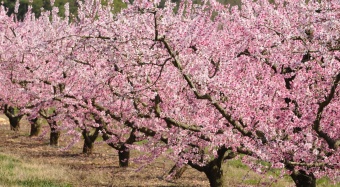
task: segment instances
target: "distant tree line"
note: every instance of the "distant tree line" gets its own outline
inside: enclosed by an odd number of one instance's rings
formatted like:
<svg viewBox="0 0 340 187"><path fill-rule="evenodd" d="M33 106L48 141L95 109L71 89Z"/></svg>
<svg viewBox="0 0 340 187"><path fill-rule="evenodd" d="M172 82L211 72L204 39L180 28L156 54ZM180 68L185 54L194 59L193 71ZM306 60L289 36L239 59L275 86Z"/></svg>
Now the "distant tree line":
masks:
<svg viewBox="0 0 340 187"><path fill-rule="evenodd" d="M31 4L32 6L32 11L35 15L36 17L40 17L42 11L47 10L52 10L52 6L51 5L50 0L35 0L31 3L28 0L19 0L20 4L19 9L17 15L17 19L19 20L23 20L25 15L26 14L28 10L28 6ZM56 0L54 4L54 6L58 7L59 9L59 13L57 13L61 16L64 16L64 10L65 12L64 6L67 2L69 3L70 11L70 13L75 14L76 14L77 8L77 4L76 0ZM7 9L7 15L9 15L9 16L13 14L15 9L16 0L4 0L3 3L4 5Z"/></svg>
<svg viewBox="0 0 340 187"><path fill-rule="evenodd" d="M23 20L28 10L28 6L31 4L32 6L32 10L36 17L40 17L42 11L44 11L48 10L48 11L52 10L52 6L51 5L50 0L35 0L31 3L30 4L29 0L19 0L20 5L19 8L17 15L17 19L21 21ZM59 8L59 10L58 15L62 17L64 16L65 9L64 6L68 1L69 5L70 13L75 16L77 15L77 10L78 4L76 0L55 0L54 6ZM7 9L7 15L11 16L14 12L16 1L17 0L3 0L3 4ZM114 5L113 12L117 12L121 10L122 8L126 7L126 4L120 0L114 0ZM222 3L225 4L229 4L233 6L235 5L240 6L241 4L241 0L218 0ZM162 0L160 4L161 7L163 7L166 0ZM174 2L178 3L182 0L172 0L172 2ZM107 1L103 0L102 0L102 4L107 4ZM199 3L199 0L197 0L193 2ZM130 0L131 4L134 0Z"/></svg>
<svg viewBox="0 0 340 187"><path fill-rule="evenodd" d="M32 11L38 19L39 16L40 17L42 11L48 11L52 10L52 8L50 0L35 0L31 3L27 0L19 0L20 5L19 6L18 12L16 18L21 21L23 20L30 4L32 5ZM78 5L77 0L55 0L54 5L56 8L57 6L59 10L58 15L62 17L64 17L65 10L64 5L69 2L69 9L70 13L74 16L78 15L77 14ZM3 4L7 9L7 15L10 15L9 16L13 14L15 9L16 0L3 0ZM113 12L117 12L121 10L123 8L127 5L120 0L115 0L113 1L114 5ZM102 0L102 4L106 5L108 1Z"/></svg>

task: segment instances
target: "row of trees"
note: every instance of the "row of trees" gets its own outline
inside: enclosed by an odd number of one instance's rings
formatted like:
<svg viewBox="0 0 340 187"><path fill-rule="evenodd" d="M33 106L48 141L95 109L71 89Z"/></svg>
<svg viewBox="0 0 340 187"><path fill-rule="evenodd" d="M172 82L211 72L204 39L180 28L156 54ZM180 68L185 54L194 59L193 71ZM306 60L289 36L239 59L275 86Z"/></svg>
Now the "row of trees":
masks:
<svg viewBox="0 0 340 187"><path fill-rule="evenodd" d="M53 134L65 129L76 142L81 133L85 140L84 152L90 151L96 138L101 134L108 144L119 151L120 166L128 166L129 149L138 149L148 154L138 159L147 163L162 155L175 161L178 167L188 165L206 174L212 186L223 186L223 172L221 166L225 160L244 155L243 161L256 171L265 172L268 168L257 161L270 162L270 169L277 168L290 174L297 186L315 186L316 178L326 176L339 181L340 107L340 42L339 29L340 5L337 1L317 2L293 1L287 2L279 0L272 4L265 0L243 1L241 8L224 5L212 0L194 4L190 0L181 2L177 5L167 0L161 9L158 1L136 0L120 12L113 14L111 6L103 6L100 1L87 0L78 2L77 19L72 21L68 2L65 6L65 18L58 17L58 8L43 12L38 19L29 10L22 22L13 21L14 14L9 18L3 6L0 11L1 28L0 63L1 108L18 116L26 114L33 123L41 116L47 119ZM144 144L133 144L141 140ZM13 11L18 12L18 4Z"/></svg>
<svg viewBox="0 0 340 187"><path fill-rule="evenodd" d="M2 5L6 8L7 14L7 15L12 16L10 15L15 14L16 19L22 21L23 21L28 10L28 7L31 6L31 13L34 13L35 17L40 17L42 11L51 11L52 9L51 3L50 0L32 0L30 1L26 0L22 0L18 1L19 3L18 11L16 12L15 13L16 0L4 0ZM65 16L65 9L64 7L67 2L69 7L69 11L72 15L71 20L76 19L77 15L78 4L76 0L56 0L53 5L53 6L58 8L58 14L61 18ZM126 4L124 3L120 0L115 0L113 1L114 7L112 10L113 13L120 11L121 9L126 7ZM106 5L107 5L107 1L101 1L101 4Z"/></svg>
<svg viewBox="0 0 340 187"><path fill-rule="evenodd" d="M25 18L25 14L26 14L28 10L28 6L32 7L31 11L36 17L40 17L42 11L49 11L53 10L51 5L50 0L34 0L30 1L24 0L20 0L19 3L20 4L17 13L14 12L16 1L17 0L4 0L3 2L3 6L6 7L7 15L11 16L12 14L16 14L16 19L21 20L21 21ZM65 15L65 11L64 7L67 2L70 10L69 10L72 15L72 19L75 19L77 16L78 3L74 0L56 0L53 5L53 6L58 8L58 15L62 17L66 16ZM125 3L120 0L113 0L113 4L114 6L112 10L113 13L119 12L121 9L126 7L126 3ZM220 0L219 2L223 4L237 5L240 6L242 1L238 0ZM158 6L159 7L164 7L165 1L166 0L161 0L161 1ZM106 1L102 0L101 3L103 5L108 5ZM172 2L179 4L180 0L172 0ZM199 0L195 0L194 3L201 3L201 1ZM130 2L130 3L134 1L132 0L128 1ZM178 8L173 9L176 11L177 9ZM270 2L274 2L272 1L270 0Z"/></svg>

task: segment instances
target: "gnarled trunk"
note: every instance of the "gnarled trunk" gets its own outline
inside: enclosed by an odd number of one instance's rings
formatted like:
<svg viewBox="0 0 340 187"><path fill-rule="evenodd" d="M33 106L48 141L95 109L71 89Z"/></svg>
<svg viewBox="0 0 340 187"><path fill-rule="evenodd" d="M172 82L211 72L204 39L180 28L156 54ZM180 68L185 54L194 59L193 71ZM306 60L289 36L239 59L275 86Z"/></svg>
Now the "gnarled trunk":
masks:
<svg viewBox="0 0 340 187"><path fill-rule="evenodd" d="M222 168L221 167L221 161L220 163L219 159L216 159L212 161L211 161L208 166L204 168L204 172L208 178L211 187L222 187L224 183L223 172Z"/></svg>
<svg viewBox="0 0 340 187"><path fill-rule="evenodd" d="M305 171L301 170L296 171L296 170L290 175L294 182L295 182L296 186L297 187L316 187L316 179L312 172L311 174L310 172L308 175Z"/></svg>
<svg viewBox="0 0 340 187"><path fill-rule="evenodd" d="M14 131L19 131L20 127L20 121L22 117L22 116L9 117L7 116L9 119L10 125L10 129Z"/></svg>
<svg viewBox="0 0 340 187"><path fill-rule="evenodd" d="M228 148L224 147L220 147L217 151L217 157L210 161L210 162L203 166L201 166L197 164L195 164L190 161L188 163L190 166L198 170L199 171L204 172L208 179L211 187L223 187L224 183L224 179L222 167L222 163L225 157L224 155L228 150ZM200 151L204 154L203 150Z"/></svg>
<svg viewBox="0 0 340 187"><path fill-rule="evenodd" d="M31 124L30 137L37 136L38 136L41 130L41 123L39 123L39 119L37 118L35 118L31 120L30 121Z"/></svg>
<svg viewBox="0 0 340 187"><path fill-rule="evenodd" d="M94 133L91 136L90 132L88 132L85 128L82 132L82 134L84 138L83 153L86 154L92 154L94 146L94 143L97 138L98 137L100 128L96 128Z"/></svg>
<svg viewBox="0 0 340 187"><path fill-rule="evenodd" d="M122 167L128 167L129 164L130 152L129 148L124 145L126 144L122 144L120 148L118 150L119 162L119 166Z"/></svg>
<svg viewBox="0 0 340 187"><path fill-rule="evenodd" d="M136 137L134 133L135 133L136 129L132 129L129 137L125 142L120 142L115 144L111 142L109 143L108 144L108 145L117 150L118 150L119 164L120 167L128 167L129 163L130 153L130 149L125 145L130 145L134 142L136 141ZM110 139L110 138L107 132L105 133L103 133L103 139L106 141Z"/></svg>
<svg viewBox="0 0 340 187"><path fill-rule="evenodd" d="M20 114L19 115L20 111L20 110L14 107L13 107L6 105L4 107L4 113L7 117L9 119L10 125L10 129L14 131L19 131L20 127L20 121L24 115Z"/></svg>

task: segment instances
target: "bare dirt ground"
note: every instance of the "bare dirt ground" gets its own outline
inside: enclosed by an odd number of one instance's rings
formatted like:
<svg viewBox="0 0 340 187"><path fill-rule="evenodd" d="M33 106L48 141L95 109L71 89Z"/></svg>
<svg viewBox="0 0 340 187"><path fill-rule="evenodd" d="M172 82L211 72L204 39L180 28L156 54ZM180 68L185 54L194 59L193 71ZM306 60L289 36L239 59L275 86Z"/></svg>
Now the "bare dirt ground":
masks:
<svg viewBox="0 0 340 187"><path fill-rule="evenodd" d="M118 158L117 151L107 146L104 142L95 144L95 152L91 155L81 154L82 148L82 141L79 142L70 149L64 151L60 149L68 144L66 135L61 135L61 148L50 147L48 144L49 140L48 131L48 127L44 127L43 131L47 135L33 138L29 138L29 125L27 121L22 122L20 131L16 132L10 131L9 125L7 119L4 115L0 115L0 153L11 155L18 157L26 162L30 162L39 163L53 167L60 166L66 170L67 175L62 177L66 184L73 186L196 186L210 186L204 174L190 168L184 173L181 179L174 181L166 181L163 176L170 170L173 164L164 159L160 159L152 164L136 171L142 166L132 162L128 168L122 168L118 167ZM138 153L132 153L131 158L136 157Z"/></svg>

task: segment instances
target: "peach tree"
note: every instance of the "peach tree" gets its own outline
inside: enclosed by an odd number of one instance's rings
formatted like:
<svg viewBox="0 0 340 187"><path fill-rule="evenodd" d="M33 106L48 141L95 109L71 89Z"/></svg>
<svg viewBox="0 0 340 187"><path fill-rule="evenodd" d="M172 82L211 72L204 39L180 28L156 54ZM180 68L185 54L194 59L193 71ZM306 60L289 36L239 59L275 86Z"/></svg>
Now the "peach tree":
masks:
<svg viewBox="0 0 340 187"><path fill-rule="evenodd" d="M98 132L106 134L109 144L121 146L123 150L138 149L148 154L139 160L151 161L162 154L173 160L180 166L187 164L207 175L211 186L223 186L222 162L242 154L244 162L257 171L262 173L271 168L279 168L289 173L297 186L316 186L316 178L327 176L334 180L339 180L339 160L340 130L339 121L340 41L339 30L340 4L336 1L276 1L272 4L265 0L243 1L240 8L223 5L213 0L194 4L190 0L181 2L174 12L175 4L166 1L164 8L159 8L159 1L136 0L120 12L112 15L111 8L101 6L98 1L86 1L80 4L77 22L70 22L66 19L57 18L57 9L37 19L33 18L17 23L3 16L1 21L5 23L1 47L2 53L1 62L6 69L15 65L16 81L9 81L13 71L2 72L2 78L9 82L3 87L13 87L21 104L31 116L37 115L42 108L53 105L58 112L54 120L64 121L62 127L70 130L70 136L78 137L76 129L98 128ZM2 89L1 96L3 101L9 102L7 89ZM145 144L135 146L132 142L147 139ZM268 162L271 166L258 164L260 160ZM12 49L13 53L6 53L7 49Z"/></svg>

